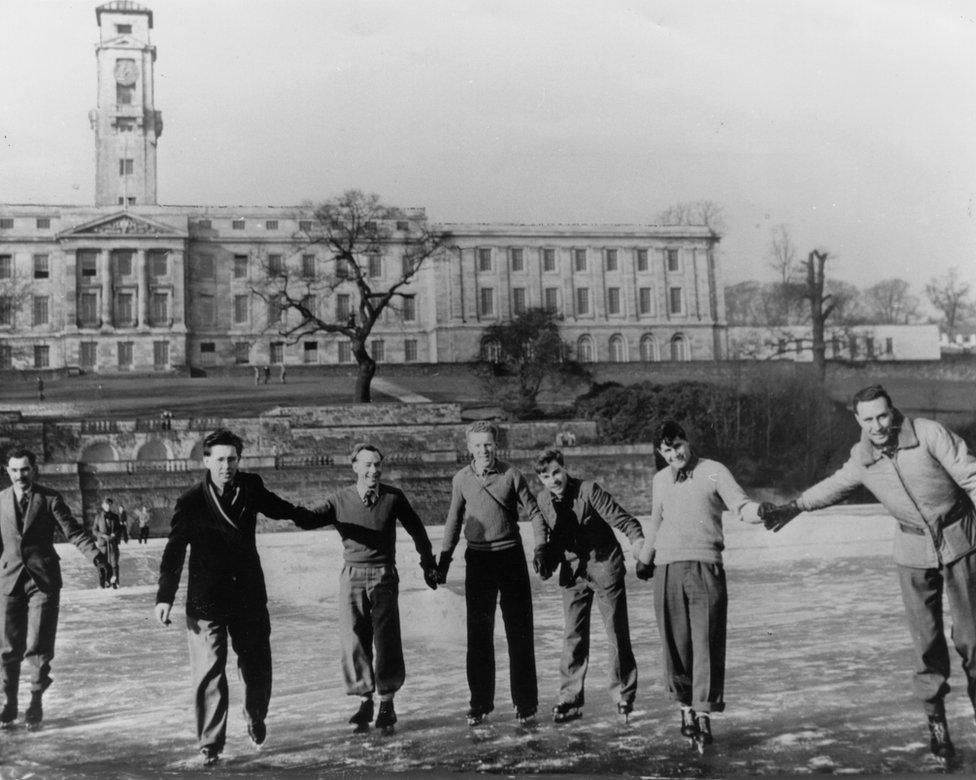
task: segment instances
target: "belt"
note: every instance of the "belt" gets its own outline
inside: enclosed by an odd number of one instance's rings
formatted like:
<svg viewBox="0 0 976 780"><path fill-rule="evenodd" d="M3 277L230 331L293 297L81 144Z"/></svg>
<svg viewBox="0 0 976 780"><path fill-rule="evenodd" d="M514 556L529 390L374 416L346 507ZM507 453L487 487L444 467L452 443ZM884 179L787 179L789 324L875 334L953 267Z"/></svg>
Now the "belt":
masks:
<svg viewBox="0 0 976 780"><path fill-rule="evenodd" d="M905 533L917 535L924 536L926 532L920 528L902 523L899 522L898 524L901 531Z"/></svg>
<svg viewBox="0 0 976 780"><path fill-rule="evenodd" d="M947 512L940 530L942 530L958 522L969 513L969 509L968 502L959 501ZM910 534L924 536L926 533L925 529L899 522L898 524L901 531Z"/></svg>

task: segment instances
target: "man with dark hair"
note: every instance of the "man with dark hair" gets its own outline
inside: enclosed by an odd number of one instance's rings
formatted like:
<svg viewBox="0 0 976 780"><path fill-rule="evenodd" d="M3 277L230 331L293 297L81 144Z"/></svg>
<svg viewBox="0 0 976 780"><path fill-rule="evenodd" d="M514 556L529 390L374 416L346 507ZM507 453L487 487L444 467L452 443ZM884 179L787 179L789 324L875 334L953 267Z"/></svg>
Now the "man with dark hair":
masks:
<svg viewBox="0 0 976 780"><path fill-rule="evenodd" d="M759 523L758 504L750 500L724 464L697 456L692 450L688 436L681 425L670 419L656 429L653 439L657 455L665 461L652 480L652 512L647 531L647 539L638 559L637 576L644 580L652 578L655 567L664 567L655 580L654 597L656 620L661 637L668 694L681 706L681 733L695 740L700 749L712 742L711 715L725 709L724 690L727 607L728 601L722 553L724 546L722 515L726 509L745 522Z"/></svg>
<svg viewBox="0 0 976 780"><path fill-rule="evenodd" d="M155 615L160 624L168 626L188 547L190 551L186 614L198 744L205 766L216 763L225 744L228 704L226 670L228 635L237 656L238 668L245 687L244 714L250 741L259 748L267 736L265 723L272 686L270 626L264 577L255 539L257 513L276 519L290 519L303 528L313 527L315 518L309 511L285 501L267 489L259 475L238 471L243 444L241 438L227 429L217 429L203 441L205 479L177 499L168 539L161 560Z"/></svg>
<svg viewBox="0 0 976 780"><path fill-rule="evenodd" d="M802 493L798 498L782 506L763 505L763 516L767 529L778 531L798 514L835 504L861 485L871 491L898 523L894 541L894 556L914 647L915 663L914 689L926 712L930 733L930 749L936 756L947 759L955 755L945 716L944 698L949 690L949 653L945 639L942 606L945 593L952 613L952 639L962 660L970 700L976 709L976 470L976 459L959 436L932 420L904 417L881 385L872 385L853 395L853 413L862 430L860 441L852 447L849 459L837 472Z"/></svg>
<svg viewBox="0 0 976 780"><path fill-rule="evenodd" d="M579 717L585 699L584 684L589 661L590 619L594 596L603 619L608 641L610 692L619 713L626 718L632 710L637 686L637 670L630 639L625 582L624 555L613 528L626 534L636 559L644 540L640 522L626 511L596 482L576 478L566 471L562 451L548 448L536 458L534 468L545 489L538 494L537 501L550 532L549 549L559 561L559 583L561 587L565 623L564 642L560 672L561 681L559 699L553 710L554 722L561 723Z"/></svg>
<svg viewBox="0 0 976 780"><path fill-rule="evenodd" d="M477 421L466 428L466 443L473 462L456 473L452 481L452 497L443 534L442 549L438 565L441 583L445 580L463 526L467 546L466 553L465 595L467 611L467 676L471 697L467 720L470 726L481 724L494 707L495 682L494 627L496 605L500 603L508 643L511 693L518 723L529 724L534 718L539 704L534 649L532 598L526 560L518 525L518 506L528 515L532 523L536 543L535 570L543 576L551 575L545 546L547 535L545 522L521 472L496 458L498 431L490 422Z"/></svg>
<svg viewBox="0 0 976 780"><path fill-rule="evenodd" d="M2 633L0 640L0 682L5 698L0 718L0 728L10 727L17 718L19 681L22 662L26 660L32 669L30 682L31 698L24 718L29 730L38 728L43 719L42 696L51 683L50 666L54 656L62 577L53 538L56 527L99 569L100 578L104 576L107 566L90 533L72 515L60 493L36 483L37 467L35 453L23 448L15 448L7 454L6 467L12 486L0 492L0 592L3 596Z"/></svg>
<svg viewBox="0 0 976 780"><path fill-rule="evenodd" d="M398 603L399 577L396 566L396 521L400 522L412 538L419 555L425 583L434 590L438 583L437 566L426 529L401 490L381 481L383 454L372 444L360 443L352 450L351 460L357 483L334 492L315 511L320 523L335 525L343 541L344 563L340 578L340 638L342 649L342 670L348 694L361 697L360 706L349 722L359 731L366 731L373 720L374 707L373 696L378 690L380 703L375 726L389 731L397 721L393 696L404 684L405 674Z"/></svg>
<svg viewBox="0 0 976 780"><path fill-rule="evenodd" d="M108 563L108 579L99 583L101 588L110 587L118 589L120 582L120 542L128 543L128 530L121 514L114 511L114 501L110 496L103 499L100 511L96 517L93 526L93 534L98 548Z"/></svg>

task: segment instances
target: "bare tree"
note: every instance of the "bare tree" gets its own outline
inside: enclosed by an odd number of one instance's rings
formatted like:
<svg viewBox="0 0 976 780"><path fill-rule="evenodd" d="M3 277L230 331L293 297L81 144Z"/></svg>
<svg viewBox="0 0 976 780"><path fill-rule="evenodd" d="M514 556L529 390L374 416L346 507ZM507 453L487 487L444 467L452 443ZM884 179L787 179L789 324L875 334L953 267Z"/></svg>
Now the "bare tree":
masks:
<svg viewBox="0 0 976 780"><path fill-rule="evenodd" d="M825 284L825 290L829 295L834 307L831 317L831 324L841 326L850 326L864 324L867 319L862 300L862 292L855 284L838 279L826 279Z"/></svg>
<svg viewBox="0 0 976 780"><path fill-rule="evenodd" d="M797 268L797 251L790 235L788 226L781 224L774 227L771 232L771 239L767 252L769 260L769 265L776 274L780 282L785 286L793 283Z"/></svg>
<svg viewBox="0 0 976 780"><path fill-rule="evenodd" d="M712 200L699 200L674 204L659 213L657 219L662 225L672 225L705 226L718 235L724 234L726 230L723 208Z"/></svg>
<svg viewBox="0 0 976 780"><path fill-rule="evenodd" d="M382 313L388 309L404 313L414 308L415 293L410 285L425 264L442 259L452 238L451 233L431 230L423 216L384 205L379 196L351 189L338 197L318 204L305 203L296 217L303 228L296 237L301 263L265 260L263 277L251 292L268 304L270 325L291 344L318 332L346 336L358 368L353 400L369 403L376 362L368 347L368 339ZM311 250L318 250L312 260ZM348 307L338 305L348 300Z"/></svg>
<svg viewBox="0 0 976 780"><path fill-rule="evenodd" d="M31 322L23 322L25 314L30 317L33 300L33 289L30 277L15 274L10 262L11 258L0 258L0 326L10 326L10 334L22 334L30 330ZM0 348L7 347L11 365L21 369L26 368L30 363L30 347L21 341L16 346L0 339Z"/></svg>
<svg viewBox="0 0 976 780"><path fill-rule="evenodd" d="M959 280L959 272L957 267L951 267L945 276L937 278L932 278L926 286L926 293L932 305L941 312L945 331L950 339L954 336L957 329L963 320L972 315L974 306L970 296L970 284Z"/></svg>
<svg viewBox="0 0 976 780"><path fill-rule="evenodd" d="M868 317L876 324L907 324L917 319L920 302L918 298L910 293L910 288L908 282L899 278L889 278L881 281L865 290L864 295L868 310Z"/></svg>
<svg viewBox="0 0 976 780"><path fill-rule="evenodd" d="M829 253L823 249L814 249L809 254L805 262L806 270L805 287L803 297L809 302L813 363L821 382L826 378L826 357L825 326L835 307L831 294L826 291L825 266L830 257Z"/></svg>

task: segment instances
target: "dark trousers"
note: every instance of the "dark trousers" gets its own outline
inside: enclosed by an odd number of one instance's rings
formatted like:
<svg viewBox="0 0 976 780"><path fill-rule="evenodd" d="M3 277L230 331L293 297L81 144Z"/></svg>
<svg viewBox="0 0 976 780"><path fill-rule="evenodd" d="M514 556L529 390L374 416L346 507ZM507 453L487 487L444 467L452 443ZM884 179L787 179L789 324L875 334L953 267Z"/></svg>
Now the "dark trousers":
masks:
<svg viewBox="0 0 976 780"><path fill-rule="evenodd" d="M534 710L539 702L534 651L533 618L531 591L524 551L520 545L514 548L490 552L467 549L465 554L466 566L465 592L467 611L467 677L471 695L470 704L472 708L487 712L493 710L495 690L494 626L496 607L499 600L508 644L510 683L513 704L519 710Z"/></svg>
<svg viewBox="0 0 976 780"><path fill-rule="evenodd" d="M270 621L266 607L259 607L252 612L217 621L187 616L188 640L194 695L198 747L222 750L225 742L228 710L228 691L226 673L228 649L228 635L237 659L238 670L245 687L244 714L251 722L261 722L266 718L272 687L272 664L270 644Z"/></svg>
<svg viewBox="0 0 976 780"><path fill-rule="evenodd" d="M2 641L0 645L0 672L2 676L2 689L7 696L16 697L22 662L26 661L31 669L30 689L32 693L45 691L51 685L50 668L55 651L56 634L59 615L60 589L48 594L39 590L28 572L23 570L13 592L4 597L2 616Z"/></svg>
<svg viewBox="0 0 976 780"><path fill-rule="evenodd" d="M727 595L725 573L722 565L693 561L679 561L660 566L654 580L655 611L663 649L666 681L669 697L700 712L719 712L724 710L724 684L726 643Z"/></svg>
<svg viewBox="0 0 976 780"><path fill-rule="evenodd" d="M574 583L562 589L565 624L564 644L560 670L560 701L582 700L590 650L590 621L594 597L601 614L608 639L609 669L609 688L612 699L616 702L633 703L637 686L637 669L630 638L625 585L625 568L622 553L618 550L602 561L589 560L586 564L584 573Z"/></svg>
<svg viewBox="0 0 976 780"><path fill-rule="evenodd" d="M105 586L114 577L117 583L120 582L120 570L119 566L120 554L119 542L112 542L98 546L98 550L104 555L109 567L109 581L100 580L100 586Z"/></svg>
<svg viewBox="0 0 976 780"><path fill-rule="evenodd" d="M945 640L943 614L943 591L946 595L952 617L951 636L966 675L968 695L976 708L976 551L942 567L923 569L898 565L899 579L915 655L913 687L927 714L943 713L943 700L950 688L948 681L950 669L949 651Z"/></svg>
<svg viewBox="0 0 976 780"><path fill-rule="evenodd" d="M146 526L140 526L139 528L138 543L146 543L149 537L150 532L150 528L147 524Z"/></svg>
<svg viewBox="0 0 976 780"><path fill-rule="evenodd" d="M380 695L393 694L401 688L405 679L405 672L398 605L398 573L394 565L371 566L346 563L340 575L340 641L342 649L342 669L347 691L351 695L369 695L377 689Z"/></svg>

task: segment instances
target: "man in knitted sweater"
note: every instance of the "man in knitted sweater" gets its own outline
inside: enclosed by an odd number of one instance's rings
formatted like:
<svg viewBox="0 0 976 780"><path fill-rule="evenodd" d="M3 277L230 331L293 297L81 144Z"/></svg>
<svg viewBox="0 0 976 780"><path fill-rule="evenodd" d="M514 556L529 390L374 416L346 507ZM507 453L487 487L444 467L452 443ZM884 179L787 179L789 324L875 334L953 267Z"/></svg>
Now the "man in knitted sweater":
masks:
<svg viewBox="0 0 976 780"><path fill-rule="evenodd" d="M532 523L536 546L534 565L538 573L548 576L545 549L547 534L545 522L521 472L496 458L498 429L486 421L477 421L468 427L465 440L473 462L456 473L452 481L452 498L446 521L439 564L440 582L444 581L463 526L467 546L466 553L465 595L467 611L467 675L471 698L467 717L469 725L481 724L494 707L495 682L494 627L496 605L500 602L509 650L510 686L517 719L523 724L531 722L537 712L538 696L534 648L532 597L525 555L518 526L518 506L528 515Z"/></svg>
<svg viewBox="0 0 976 780"><path fill-rule="evenodd" d="M759 523L758 504L750 500L723 464L695 456L684 430L677 422L667 421L656 430L653 443L661 461L652 483L652 512L637 566L638 578L651 579L656 566L664 568L656 577L654 592L655 611L663 648L666 680L669 697L681 705L681 733L705 744L712 742L710 714L724 710L727 595L722 553L725 544L721 517L726 508L744 522Z"/></svg>
<svg viewBox="0 0 976 780"><path fill-rule="evenodd" d="M363 443L353 449L351 457L356 483L333 493L315 510L321 524L334 524L342 538L344 549L344 565L340 575L340 638L342 653L342 670L348 694L361 697L360 706L349 721L359 732L368 729L374 714L373 694L378 690L380 704L375 723L377 728L390 731L397 720L394 707L394 695L404 684L405 672L398 605L399 578L395 563L396 521L400 522L412 538L419 554L426 584L434 590L438 585L438 575L430 541L424 525L400 489L380 482L383 455L374 445Z"/></svg>

